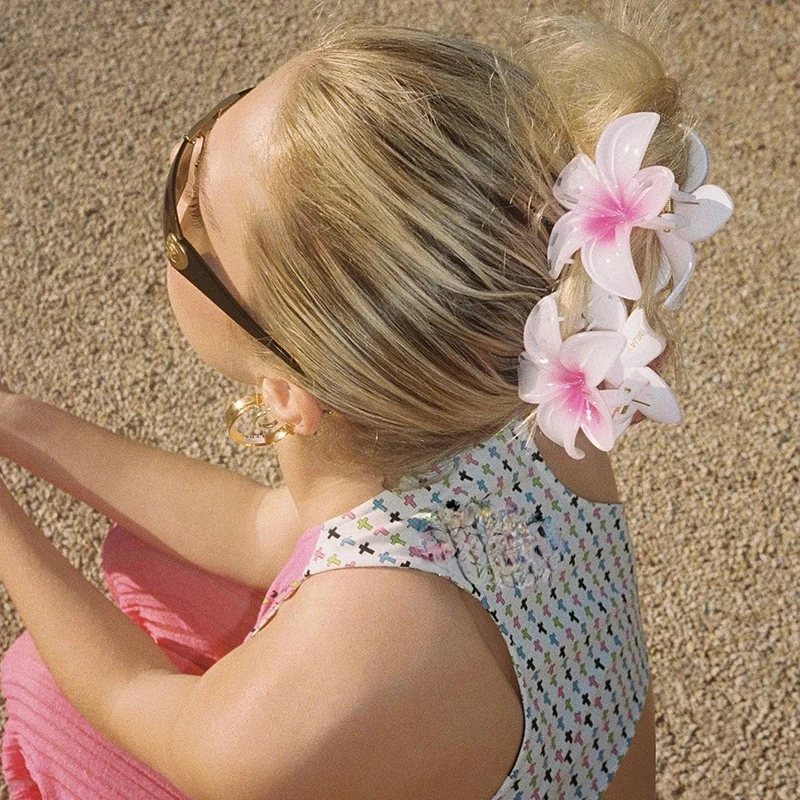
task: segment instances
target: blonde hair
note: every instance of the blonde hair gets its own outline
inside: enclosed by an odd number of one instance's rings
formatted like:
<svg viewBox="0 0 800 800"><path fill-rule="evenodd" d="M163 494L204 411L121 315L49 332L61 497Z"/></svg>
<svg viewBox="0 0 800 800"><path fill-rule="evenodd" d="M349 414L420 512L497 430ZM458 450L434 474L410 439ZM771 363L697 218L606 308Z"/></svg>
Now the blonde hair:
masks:
<svg viewBox="0 0 800 800"><path fill-rule="evenodd" d="M620 114L652 110L662 116L642 165L661 164L671 168L679 185L686 175L685 135L678 123L692 124L681 110L679 81L666 75L652 44L663 36L667 24L654 16L645 24L629 15L625 2L613 4L605 15L549 15L526 21L526 44L519 53L502 54L489 46L449 35L410 28L348 23L327 32L303 55L278 112L271 161L257 163L264 195L248 215L245 235L252 268L247 301L258 322L300 362L306 375L301 377L253 340L253 352L275 373L303 387L339 414L323 423L321 437L341 461L368 465L392 483L399 477L420 472L495 433L518 417L534 424L536 411L518 398L517 371L525 321L536 302L558 288L564 338L577 330L591 283L577 256L556 281L549 275L546 258L549 232L565 210L552 197L552 186L563 167L581 150L592 157L601 130ZM638 305L669 345L661 373L672 364L677 338L663 304L668 288L656 296L653 287L658 265L658 244L653 230L634 229L631 245L644 290Z"/></svg>

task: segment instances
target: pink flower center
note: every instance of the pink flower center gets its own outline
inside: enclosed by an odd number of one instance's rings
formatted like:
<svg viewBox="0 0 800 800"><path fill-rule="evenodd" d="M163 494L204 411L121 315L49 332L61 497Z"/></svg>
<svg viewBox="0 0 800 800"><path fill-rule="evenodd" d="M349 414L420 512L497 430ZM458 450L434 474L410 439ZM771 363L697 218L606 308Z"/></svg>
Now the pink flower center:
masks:
<svg viewBox="0 0 800 800"><path fill-rule="evenodd" d="M622 225L631 226L639 220L638 203L639 197L634 193L627 194L623 191L619 197L606 193L600 197L598 205L586 210L584 214L586 232L601 243L607 243L614 240L617 228Z"/></svg>
<svg viewBox="0 0 800 800"><path fill-rule="evenodd" d="M556 371L556 381L561 391L561 398L567 409L572 415L582 415L587 405L587 398L589 394L589 387L586 386L585 375L579 371L573 371L559 365Z"/></svg>
<svg viewBox="0 0 800 800"><path fill-rule="evenodd" d="M571 370L559 364L554 368L554 379L560 390L560 400L563 405L561 406L573 419L577 418L580 422L581 427L597 430L602 421L602 416L595 402L593 387L587 385L584 372Z"/></svg>

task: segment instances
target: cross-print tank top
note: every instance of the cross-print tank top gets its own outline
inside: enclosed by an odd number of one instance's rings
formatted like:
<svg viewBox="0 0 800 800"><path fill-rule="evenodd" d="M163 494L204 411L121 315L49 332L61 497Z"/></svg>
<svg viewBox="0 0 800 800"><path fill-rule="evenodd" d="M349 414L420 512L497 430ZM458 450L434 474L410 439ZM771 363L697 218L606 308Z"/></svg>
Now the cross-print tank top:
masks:
<svg viewBox="0 0 800 800"><path fill-rule="evenodd" d="M610 782L633 737L644 702L649 678L646 644L639 608L633 552L622 503L591 502L569 491L548 468L533 441L508 426L493 437L441 463L422 479L408 479L348 511L302 533L291 559L269 588L256 622L246 639L258 633L307 577L326 570L366 566L419 569L441 575L479 599L500 630L511 655L524 707L524 732L515 763L491 800L598 799Z"/></svg>

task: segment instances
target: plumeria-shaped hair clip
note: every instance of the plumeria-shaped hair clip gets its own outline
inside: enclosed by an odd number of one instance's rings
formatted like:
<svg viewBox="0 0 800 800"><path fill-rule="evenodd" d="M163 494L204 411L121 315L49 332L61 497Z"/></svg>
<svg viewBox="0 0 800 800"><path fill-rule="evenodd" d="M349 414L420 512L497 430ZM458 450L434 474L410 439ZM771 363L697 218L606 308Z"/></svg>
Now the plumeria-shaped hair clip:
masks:
<svg viewBox="0 0 800 800"><path fill-rule="evenodd" d="M621 355L607 374L602 395L612 414L613 433L615 442L629 426L636 411L658 422L676 424L681 421L682 415L678 402L668 385L654 370L647 366L664 351L667 342L651 328L642 309L637 307L629 316L622 300L593 283L588 307L583 316L588 331L596 330L617 331L625 337L626 345Z"/></svg>
<svg viewBox="0 0 800 800"><path fill-rule="evenodd" d="M674 288L663 304L668 308L675 311L682 305L685 298L687 285L695 266L695 255L692 242L704 240L715 233L730 217L733 211L733 203L729 195L720 187L704 183L709 174L710 164L708 149L697 133L688 128L688 168L687 179L681 187L674 185L668 209L660 218L668 223L669 227L656 231L661 247L661 261L655 288L657 292L662 290L672 277Z"/></svg>
<svg viewBox="0 0 800 800"><path fill-rule="evenodd" d="M537 421L543 433L566 450L573 459L582 459L586 454L574 446L579 428L597 448L607 451L613 447L615 440L611 412L599 386L614 371L627 343L624 334L614 331L588 331L576 333L562 341L557 305L557 291L542 298L529 315L524 332L525 350L519 357L519 397L527 403L538 404Z"/></svg>
<svg viewBox="0 0 800 800"><path fill-rule="evenodd" d="M716 232L730 217L733 207L731 199L720 187L687 183L679 189L671 170L663 166L651 166L640 170L641 162L660 119L657 113L641 112L622 116L610 123L601 135L597 144L595 162L582 152L572 159L559 176L553 189L554 197L569 211L554 224L548 247L548 261L552 277L558 277L565 264L572 263L572 256L580 249L583 267L596 284L620 297L639 300L642 290L631 254L630 237L633 226L657 230L665 256L658 278L661 290L672 274L676 287L666 302L674 307L681 298L694 266L694 252L691 242L704 239ZM708 152L696 133L690 136L690 180L703 182L708 172Z"/></svg>
<svg viewBox="0 0 800 800"><path fill-rule="evenodd" d="M546 436L562 446L572 458L581 459L586 454L574 446L579 428L598 449L608 451L629 426L636 410L659 422L678 424L682 417L676 398L661 377L647 366L664 351L666 341L653 331L640 307L628 315L623 298L638 300L643 292L631 254L630 237L633 226L656 230L662 251L655 291L661 291L672 277L674 288L664 304L670 308L680 307L695 263L692 242L708 238L726 222L734 209L730 197L719 187L702 184L709 172L708 151L699 136L689 128L689 174L682 188L675 183L672 171L663 166L639 167L660 118L657 113L645 112L620 116L602 132L596 150L596 164L584 154L577 155L561 172L552 193L569 211L554 224L548 248L548 262L554 278L580 249L582 264L593 281L588 307L583 314L583 329L562 341L556 291L542 299L531 311L524 330L525 349L519 360L519 397L537 406L537 423Z"/></svg>

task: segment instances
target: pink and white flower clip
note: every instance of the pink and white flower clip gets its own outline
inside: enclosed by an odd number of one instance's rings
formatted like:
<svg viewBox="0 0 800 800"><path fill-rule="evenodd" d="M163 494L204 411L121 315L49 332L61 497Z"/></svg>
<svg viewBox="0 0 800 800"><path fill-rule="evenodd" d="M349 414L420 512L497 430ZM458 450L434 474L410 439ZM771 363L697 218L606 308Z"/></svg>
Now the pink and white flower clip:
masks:
<svg viewBox="0 0 800 800"><path fill-rule="evenodd" d="M633 226L655 230L662 249L655 290L662 291L672 279L673 288L664 305L672 310L681 307L696 262L692 243L710 237L728 220L734 208L730 196L718 186L704 184L710 167L709 151L695 131L688 129L688 177L679 188L670 169L662 166L639 167L661 116L653 112L623 115L608 125L599 138L594 162L582 152L569 162L557 179L552 194L568 211L553 225L548 248L548 265L554 278L580 249L581 263L593 282L589 303L582 317L584 328L562 342L555 292L545 297L533 308L524 328L524 350L519 359L519 397L527 403L538 404L537 421L543 433L564 448L572 458L581 459L586 454L574 445L579 428L597 448L608 452L630 424L636 410L656 421L675 424L681 421L681 410L670 388L648 364L662 353L667 342L651 329L641 307L628 314L623 298L638 300L643 292L631 254L630 237Z"/></svg>

